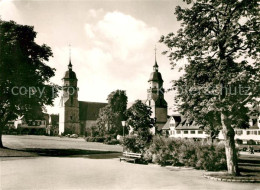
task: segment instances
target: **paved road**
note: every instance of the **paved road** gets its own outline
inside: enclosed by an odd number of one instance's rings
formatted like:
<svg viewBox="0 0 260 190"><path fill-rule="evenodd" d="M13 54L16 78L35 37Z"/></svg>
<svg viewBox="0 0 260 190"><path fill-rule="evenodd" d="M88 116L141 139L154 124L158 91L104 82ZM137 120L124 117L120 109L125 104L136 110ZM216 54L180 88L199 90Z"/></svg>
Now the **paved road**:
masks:
<svg viewBox="0 0 260 190"><path fill-rule="evenodd" d="M229 183L227 182L219 182L206 179L202 177L203 171L186 169L186 170L175 168L162 167L155 165L142 165L123 162L119 162L119 158L107 159L75 158L41 157L36 157L32 158L19 158L2 160L0 166L1 175L0 179L1 189L5 190L12 189L28 190L33 189L53 189L61 190L66 189L70 190L79 189L195 189L233 189L238 190L242 189L249 190L253 189L258 190L260 189L260 184Z"/></svg>

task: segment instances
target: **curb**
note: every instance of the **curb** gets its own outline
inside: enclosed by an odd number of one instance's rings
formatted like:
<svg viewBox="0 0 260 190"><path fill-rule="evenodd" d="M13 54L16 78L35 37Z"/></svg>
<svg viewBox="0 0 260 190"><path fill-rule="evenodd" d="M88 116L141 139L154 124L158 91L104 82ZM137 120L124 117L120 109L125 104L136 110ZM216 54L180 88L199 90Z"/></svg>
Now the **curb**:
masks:
<svg viewBox="0 0 260 190"><path fill-rule="evenodd" d="M230 182L234 182L247 183L260 183L260 178L258 179L247 179L249 178L242 179L236 178L238 179L224 179L220 177L214 177L204 174L203 173L203 177L206 177L204 178L210 179L216 181Z"/></svg>

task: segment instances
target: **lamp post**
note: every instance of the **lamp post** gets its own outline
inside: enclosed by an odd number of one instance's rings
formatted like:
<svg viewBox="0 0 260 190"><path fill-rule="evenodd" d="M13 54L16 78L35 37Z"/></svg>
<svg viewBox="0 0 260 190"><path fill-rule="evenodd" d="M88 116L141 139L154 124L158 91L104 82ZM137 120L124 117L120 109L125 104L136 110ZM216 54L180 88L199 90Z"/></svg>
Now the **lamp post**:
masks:
<svg viewBox="0 0 260 190"><path fill-rule="evenodd" d="M125 136L124 132L124 128L126 124L126 121L121 121L123 129L123 143L124 141L124 136ZM123 153L125 148L123 144Z"/></svg>
<svg viewBox="0 0 260 190"><path fill-rule="evenodd" d="M123 138L125 134L124 133L124 128L126 124L126 121L124 121L120 122L122 123L123 129Z"/></svg>

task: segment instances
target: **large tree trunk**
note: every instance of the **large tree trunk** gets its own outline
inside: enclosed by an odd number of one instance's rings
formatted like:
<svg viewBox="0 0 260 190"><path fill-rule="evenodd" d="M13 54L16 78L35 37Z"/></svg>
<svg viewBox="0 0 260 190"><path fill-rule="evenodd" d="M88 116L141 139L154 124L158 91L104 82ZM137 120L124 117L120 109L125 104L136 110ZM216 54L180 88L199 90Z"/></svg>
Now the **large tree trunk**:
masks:
<svg viewBox="0 0 260 190"><path fill-rule="evenodd" d="M225 147L226 157L227 163L228 173L235 176L238 175L239 175L237 158L237 154L235 146L235 142L234 138L235 134L234 130L229 122L228 118L225 114L221 113L221 121L223 130L222 130L225 142Z"/></svg>

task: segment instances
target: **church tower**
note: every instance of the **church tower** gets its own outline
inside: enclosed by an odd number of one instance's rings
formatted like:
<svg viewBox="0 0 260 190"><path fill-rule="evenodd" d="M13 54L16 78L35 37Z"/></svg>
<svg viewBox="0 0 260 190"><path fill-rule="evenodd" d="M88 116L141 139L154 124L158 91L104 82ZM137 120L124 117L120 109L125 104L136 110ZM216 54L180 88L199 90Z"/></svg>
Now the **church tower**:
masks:
<svg viewBox="0 0 260 190"><path fill-rule="evenodd" d="M59 134L61 135L62 133L69 134L80 134L79 113L78 91L77 84L77 79L76 74L72 69L71 58L71 54L70 56L68 68L68 69L65 73L65 75L62 80L63 84L62 93L60 102L59 121Z"/></svg>
<svg viewBox="0 0 260 190"><path fill-rule="evenodd" d="M156 58L156 51L155 53L155 63L153 67L153 71L150 75L150 77L148 81L149 85L149 87L147 91L147 97L146 104L152 108L152 118L155 118L156 120L156 127L159 132L167 121L167 103L164 98L164 93L165 91L163 87L163 81L161 73L158 70L159 67L158 66ZM152 133L155 134L156 130L157 129L152 129Z"/></svg>

